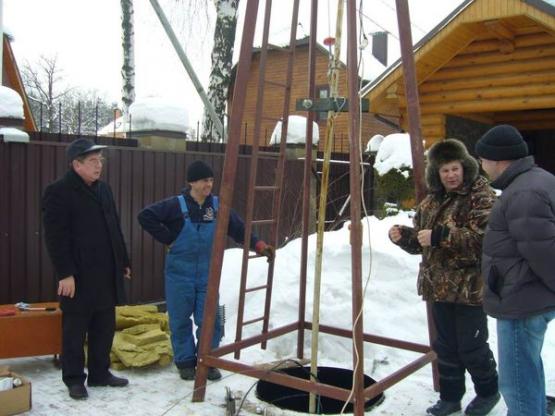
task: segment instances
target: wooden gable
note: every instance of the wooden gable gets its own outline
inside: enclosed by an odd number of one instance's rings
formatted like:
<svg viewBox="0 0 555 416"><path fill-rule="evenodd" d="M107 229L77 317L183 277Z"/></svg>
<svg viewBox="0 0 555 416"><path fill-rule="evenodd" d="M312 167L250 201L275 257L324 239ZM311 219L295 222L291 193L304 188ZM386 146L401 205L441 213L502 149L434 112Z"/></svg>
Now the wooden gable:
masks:
<svg viewBox="0 0 555 416"><path fill-rule="evenodd" d="M10 88L16 91L22 97L24 114L23 128L27 131L37 131L36 125L32 116L28 100L22 80L8 36L4 33L3 40L3 67L2 85Z"/></svg>
<svg viewBox="0 0 555 416"><path fill-rule="evenodd" d="M465 2L416 48L415 61L421 111L422 134L427 146L446 137L446 116L458 116L485 124L510 123L523 130L555 129L555 8L540 0L476 0ZM407 105L404 93L404 81L402 68L399 63L392 65L389 71L360 92L370 100L372 113L395 115L404 129L408 129Z"/></svg>

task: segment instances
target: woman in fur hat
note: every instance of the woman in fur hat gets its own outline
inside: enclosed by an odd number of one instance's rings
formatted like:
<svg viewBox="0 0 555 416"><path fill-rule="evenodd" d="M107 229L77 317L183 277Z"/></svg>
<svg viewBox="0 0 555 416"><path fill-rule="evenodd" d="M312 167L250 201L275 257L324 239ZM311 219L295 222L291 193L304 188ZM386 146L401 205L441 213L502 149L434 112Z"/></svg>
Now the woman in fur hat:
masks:
<svg viewBox="0 0 555 416"><path fill-rule="evenodd" d="M465 369L471 375L477 395L465 409L465 415L487 415L499 400L498 383L496 364L488 343L487 319L482 307L482 280L480 274L481 248L483 236L489 214L495 199L495 194L484 177L480 176L478 163L467 151L463 143L455 139L448 139L431 146L427 157L426 180L429 193L417 208L413 227L394 225L388 232L393 242L409 253L423 255L418 278L418 292L424 300L432 302L432 314L437 333L433 348L437 355L440 380L440 401L426 410L428 415L444 416L456 413L461 409L461 400L465 392Z"/></svg>

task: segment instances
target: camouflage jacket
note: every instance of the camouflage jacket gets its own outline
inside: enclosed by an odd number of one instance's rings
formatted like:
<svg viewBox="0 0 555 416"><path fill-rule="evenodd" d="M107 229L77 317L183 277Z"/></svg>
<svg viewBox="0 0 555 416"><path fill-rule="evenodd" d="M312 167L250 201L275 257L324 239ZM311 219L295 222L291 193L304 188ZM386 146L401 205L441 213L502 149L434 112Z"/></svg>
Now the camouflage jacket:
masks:
<svg viewBox="0 0 555 416"><path fill-rule="evenodd" d="M472 184L465 186L457 191L447 193L443 192L431 193L419 204L414 220L414 227L401 226L401 239L397 244L406 251L412 254L422 254L417 286L418 292L424 300L449 302L474 305L482 304L481 251L482 241L489 214L496 198L486 179L480 176ZM418 243L417 236L418 230L431 229L437 240L433 246L423 247Z"/></svg>

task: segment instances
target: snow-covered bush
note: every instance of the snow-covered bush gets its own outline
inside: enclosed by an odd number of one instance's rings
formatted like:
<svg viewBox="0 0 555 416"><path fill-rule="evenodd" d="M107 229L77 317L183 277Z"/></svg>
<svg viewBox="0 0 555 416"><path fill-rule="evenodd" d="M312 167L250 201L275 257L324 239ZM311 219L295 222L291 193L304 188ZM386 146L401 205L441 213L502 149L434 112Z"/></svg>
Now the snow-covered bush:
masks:
<svg viewBox="0 0 555 416"><path fill-rule="evenodd" d="M383 218L386 216L395 215L399 209L410 209L414 207L415 199L414 183L412 173L412 160L409 135L405 133L394 133L383 138L377 147L377 152L374 165L375 175L375 188L376 216ZM397 207L397 210L393 209L393 205Z"/></svg>

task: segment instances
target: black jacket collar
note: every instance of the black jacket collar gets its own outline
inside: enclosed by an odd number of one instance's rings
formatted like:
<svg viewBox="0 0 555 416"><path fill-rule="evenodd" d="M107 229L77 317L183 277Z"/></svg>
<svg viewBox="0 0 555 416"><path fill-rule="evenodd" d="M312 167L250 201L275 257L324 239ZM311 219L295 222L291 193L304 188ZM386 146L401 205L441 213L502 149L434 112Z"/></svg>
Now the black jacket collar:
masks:
<svg viewBox="0 0 555 416"><path fill-rule="evenodd" d="M65 176L65 177L74 189L78 190L93 198L95 201L100 202L100 200L97 192L98 188L99 181L95 181L91 186L87 185L84 181L73 169L69 169Z"/></svg>
<svg viewBox="0 0 555 416"><path fill-rule="evenodd" d="M498 178L491 182L491 187L502 190L509 186L512 181L519 175L531 169L536 166L533 156L529 156L516 160L509 165L509 166Z"/></svg>

